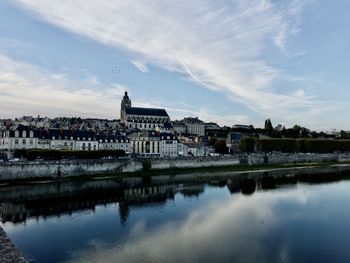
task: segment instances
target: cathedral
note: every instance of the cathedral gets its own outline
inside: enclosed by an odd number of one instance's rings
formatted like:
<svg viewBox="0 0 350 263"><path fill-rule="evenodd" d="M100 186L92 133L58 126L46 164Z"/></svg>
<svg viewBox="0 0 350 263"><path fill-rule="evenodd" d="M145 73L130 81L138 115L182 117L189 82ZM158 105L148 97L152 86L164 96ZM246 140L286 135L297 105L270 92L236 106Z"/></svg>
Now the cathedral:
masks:
<svg viewBox="0 0 350 263"><path fill-rule="evenodd" d="M132 107L132 104L127 92L126 91L122 100L121 105L120 120L121 124L130 129L137 129L149 131L152 130L161 130L170 123L170 118L165 109L149 108Z"/></svg>

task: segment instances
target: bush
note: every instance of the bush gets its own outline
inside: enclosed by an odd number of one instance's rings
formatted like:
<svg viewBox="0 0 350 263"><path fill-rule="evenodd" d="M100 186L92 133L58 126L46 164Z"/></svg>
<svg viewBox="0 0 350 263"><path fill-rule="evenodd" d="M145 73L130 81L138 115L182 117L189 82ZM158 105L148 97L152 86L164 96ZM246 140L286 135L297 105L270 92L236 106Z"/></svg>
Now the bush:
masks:
<svg viewBox="0 0 350 263"><path fill-rule="evenodd" d="M152 166L151 160L145 159L142 164L143 166L143 171L147 172L151 170Z"/></svg>
<svg viewBox="0 0 350 263"><path fill-rule="evenodd" d="M13 157L16 158L27 158L27 150L22 149L18 149L14 151Z"/></svg>
<svg viewBox="0 0 350 263"><path fill-rule="evenodd" d="M69 151L47 150L34 149L30 150L17 150L14 154L17 159L23 157L29 160L34 160L40 158L47 160L73 159L98 159L106 157L110 157L114 158L121 157L126 155L124 150L109 150L87 151Z"/></svg>
<svg viewBox="0 0 350 263"><path fill-rule="evenodd" d="M295 139L261 139L257 141L257 147L260 151L265 152L272 152L274 151L286 153L292 153L297 152L297 144Z"/></svg>

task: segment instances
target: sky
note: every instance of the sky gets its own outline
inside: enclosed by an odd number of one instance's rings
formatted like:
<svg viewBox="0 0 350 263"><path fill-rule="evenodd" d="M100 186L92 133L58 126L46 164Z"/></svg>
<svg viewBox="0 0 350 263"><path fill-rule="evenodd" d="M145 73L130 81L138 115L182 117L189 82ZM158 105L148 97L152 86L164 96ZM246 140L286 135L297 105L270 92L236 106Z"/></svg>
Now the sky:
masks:
<svg viewBox="0 0 350 263"><path fill-rule="evenodd" d="M176 0L131 0L127 1L91 0L1 0L0 5L0 118L12 118L24 115L56 117L63 116L74 116L116 119L120 114L120 101L125 91L129 93L133 106L165 108L172 120L191 116L223 125L246 124L262 127L265 119L270 118L275 126L282 123L288 127L298 124L315 130L350 129L348 118L350 107L349 71L350 65L350 15L350 1L344 0L300 0Z"/></svg>

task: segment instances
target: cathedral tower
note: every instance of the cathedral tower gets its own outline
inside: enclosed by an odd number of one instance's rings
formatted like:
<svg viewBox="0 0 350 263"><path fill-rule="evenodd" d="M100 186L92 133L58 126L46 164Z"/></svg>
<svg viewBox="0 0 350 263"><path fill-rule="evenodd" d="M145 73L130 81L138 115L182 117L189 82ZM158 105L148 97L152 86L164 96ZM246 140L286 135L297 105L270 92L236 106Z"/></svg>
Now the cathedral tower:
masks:
<svg viewBox="0 0 350 263"><path fill-rule="evenodd" d="M131 101L129 97L128 98L128 94L126 91L125 93L121 103L120 121L123 124L127 123L126 122L126 111L125 113L126 108L130 108L131 106Z"/></svg>

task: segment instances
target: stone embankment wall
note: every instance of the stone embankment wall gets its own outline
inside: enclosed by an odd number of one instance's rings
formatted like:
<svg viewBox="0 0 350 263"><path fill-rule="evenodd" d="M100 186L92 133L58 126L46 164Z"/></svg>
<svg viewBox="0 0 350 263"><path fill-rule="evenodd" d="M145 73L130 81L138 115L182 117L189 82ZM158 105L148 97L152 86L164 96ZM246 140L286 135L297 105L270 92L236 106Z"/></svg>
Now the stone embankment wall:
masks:
<svg viewBox="0 0 350 263"><path fill-rule="evenodd" d="M208 157L186 157L166 159L155 159L151 160L151 165L152 169L158 170L163 169L186 168L198 168L227 166L236 165L240 165L240 158L237 156L228 156L212 157L206 156ZM122 167L122 172L130 172L141 171L143 167L143 163L144 159L133 159L135 160L130 160L130 162Z"/></svg>
<svg viewBox="0 0 350 263"><path fill-rule="evenodd" d="M9 162L0 163L0 181L11 180L34 178L38 179L48 177L53 177L55 178L94 174L104 174L120 172L131 172L142 171L144 159L131 159L127 160L67 160L55 161ZM262 154L251 154L249 155L221 156L217 157L184 157L173 159L155 159L151 160L151 165L152 169L194 168L229 166L244 164L250 165L269 164L296 163L309 162L350 161L350 154L272 154L268 155Z"/></svg>
<svg viewBox="0 0 350 263"><path fill-rule="evenodd" d="M343 161L350 160L350 155L344 154L315 154L301 153L299 154L251 154L248 156L241 158L241 162L244 163L244 162L251 165L268 164L273 164L294 163L317 162Z"/></svg>
<svg viewBox="0 0 350 263"><path fill-rule="evenodd" d="M13 245L1 227L0 228L0 262L5 263L24 263L28 262L22 255L20 251Z"/></svg>
<svg viewBox="0 0 350 263"><path fill-rule="evenodd" d="M57 177L64 177L84 175L92 174L105 173L120 171L122 166L129 161L121 160L62 160L60 161L31 161L9 162L5 162L0 164L0 180L10 180L34 178Z"/></svg>

